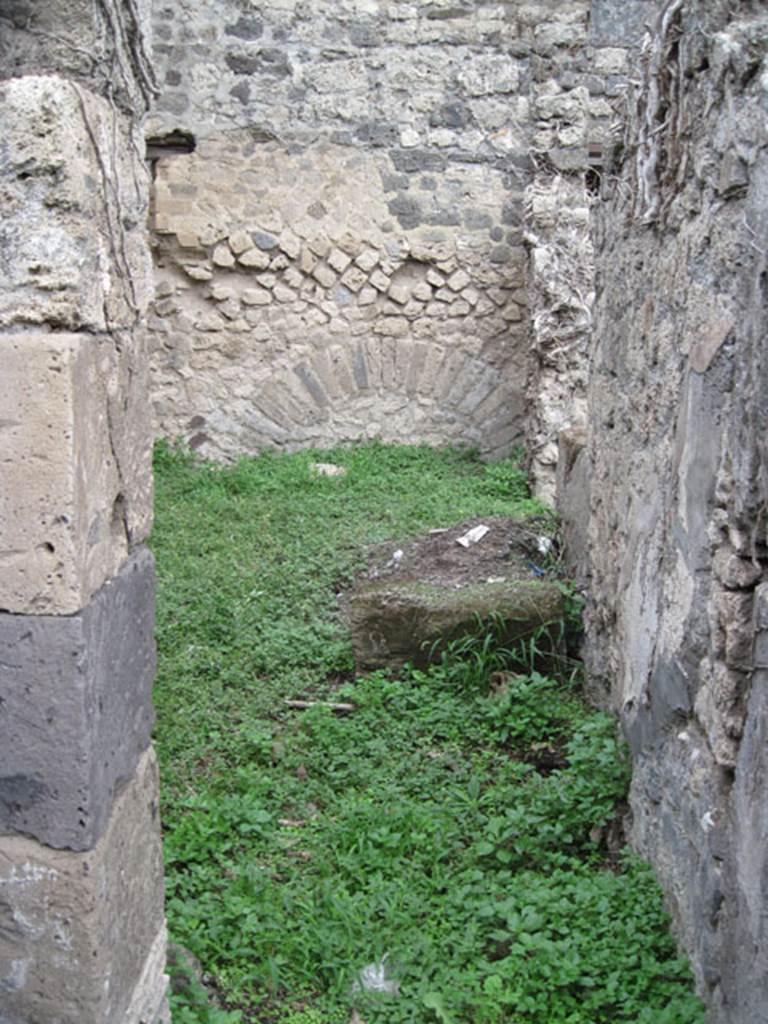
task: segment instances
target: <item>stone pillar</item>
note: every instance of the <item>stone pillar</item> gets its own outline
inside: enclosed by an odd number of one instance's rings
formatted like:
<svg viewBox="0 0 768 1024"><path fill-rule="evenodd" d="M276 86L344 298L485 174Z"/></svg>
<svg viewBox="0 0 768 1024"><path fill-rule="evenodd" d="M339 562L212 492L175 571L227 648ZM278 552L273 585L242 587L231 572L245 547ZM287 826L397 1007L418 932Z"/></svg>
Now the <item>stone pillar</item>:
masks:
<svg viewBox="0 0 768 1024"><path fill-rule="evenodd" d="M152 518L151 444L141 326L151 279L146 233L149 182L139 127L152 87L143 41L148 5L130 0L0 0L0 360L0 1023L7 1024L154 1024L167 1018L162 873L156 765L150 742L152 716L154 571L151 553L143 546Z"/></svg>

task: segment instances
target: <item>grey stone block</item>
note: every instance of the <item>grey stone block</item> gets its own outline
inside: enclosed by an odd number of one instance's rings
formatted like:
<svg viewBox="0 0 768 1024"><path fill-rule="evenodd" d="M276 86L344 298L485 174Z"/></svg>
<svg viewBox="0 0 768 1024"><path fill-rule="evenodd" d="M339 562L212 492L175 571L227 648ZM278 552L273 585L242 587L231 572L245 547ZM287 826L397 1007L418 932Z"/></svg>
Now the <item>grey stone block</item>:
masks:
<svg viewBox="0 0 768 1024"><path fill-rule="evenodd" d="M388 203L388 210L396 217L402 227L407 230L417 227L422 222L422 213L420 205L418 201L407 196L399 195Z"/></svg>
<svg viewBox="0 0 768 1024"><path fill-rule="evenodd" d="M394 174L382 172L381 176L382 180L382 186L385 193L390 192L395 192L408 189L410 185L410 180L407 174Z"/></svg>
<svg viewBox="0 0 768 1024"><path fill-rule="evenodd" d="M273 77L285 77L290 74L290 64L282 51L276 48L264 48L253 54L228 53L225 57L226 66L236 75L265 75Z"/></svg>
<svg viewBox="0 0 768 1024"><path fill-rule="evenodd" d="M277 248L279 245L279 240L275 236L265 232L254 232L252 236L255 244L260 249L264 251L270 251Z"/></svg>
<svg viewBox="0 0 768 1024"><path fill-rule="evenodd" d="M464 128L472 121L472 113L466 104L459 102L448 102L432 110L429 116L429 124L433 127Z"/></svg>
<svg viewBox="0 0 768 1024"><path fill-rule="evenodd" d="M608 46L638 46L642 40L646 23L653 21L656 10L655 0L593 0L591 8L590 25L590 42L595 45Z"/></svg>
<svg viewBox="0 0 768 1024"><path fill-rule="evenodd" d="M249 17L241 15L238 21L225 27L225 35L230 36L249 41L259 38L263 35L263 22L257 18Z"/></svg>
<svg viewBox="0 0 768 1024"><path fill-rule="evenodd" d="M425 171L439 172L445 170L447 163L446 158L439 153L429 150L408 149L392 151L391 158L396 170L402 173L411 173Z"/></svg>
<svg viewBox="0 0 768 1024"><path fill-rule="evenodd" d="M155 672L154 619L154 561L148 549L140 548L128 559L117 576L107 583L80 613L68 617L0 615L0 706L3 740L0 750L0 834L19 833L31 836L51 847L82 851L93 847L104 830L115 795L133 775L140 756L149 744L153 718L151 687Z"/></svg>
<svg viewBox="0 0 768 1024"><path fill-rule="evenodd" d="M250 97L250 85L247 80L243 80L229 90L229 94L235 98L244 105L248 104Z"/></svg>
<svg viewBox="0 0 768 1024"><path fill-rule="evenodd" d="M382 124L376 122L361 124L355 131L354 136L360 142L365 143L372 147L390 147L396 145L400 137L400 130L398 124Z"/></svg>
<svg viewBox="0 0 768 1024"><path fill-rule="evenodd" d="M364 349L359 342L353 356L353 371L356 385L359 390L364 390L368 388L368 373Z"/></svg>
<svg viewBox="0 0 768 1024"><path fill-rule="evenodd" d="M427 224L434 226L439 226L456 227L460 225L461 219L459 212L453 209L445 209L443 208L428 214L424 219ZM407 228L411 225L405 223L402 216L397 217L403 227Z"/></svg>
<svg viewBox="0 0 768 1024"><path fill-rule="evenodd" d="M294 372L319 407L327 406L328 402L328 398L320 383L311 371L303 364L294 368Z"/></svg>
<svg viewBox="0 0 768 1024"><path fill-rule="evenodd" d="M224 58L229 69L236 75L252 75L258 72L260 68L260 60L256 57L250 57L237 54L229 54Z"/></svg>

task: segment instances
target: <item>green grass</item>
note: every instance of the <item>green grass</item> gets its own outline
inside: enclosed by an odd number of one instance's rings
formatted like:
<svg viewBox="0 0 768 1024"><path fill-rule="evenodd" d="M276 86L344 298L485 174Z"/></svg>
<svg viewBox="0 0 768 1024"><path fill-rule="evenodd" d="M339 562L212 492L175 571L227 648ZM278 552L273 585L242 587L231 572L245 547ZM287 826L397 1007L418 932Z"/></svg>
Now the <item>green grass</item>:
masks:
<svg viewBox="0 0 768 1024"><path fill-rule="evenodd" d="M460 644L429 672L375 673L353 681L350 645L337 610L336 594L364 561L368 545L474 516L543 514L527 496L524 475L511 460L485 468L467 453L367 445L321 453L259 457L222 470L162 445L157 460L158 643L157 742L163 770L168 913L172 936L199 957L231 1011L214 1010L194 985L174 1001L174 1024L222 1024L239 1020L293 1024L347 1024L354 1008L368 1024L614 1024L699 1024L704 1018L685 964L675 954L657 887L646 867L625 853L609 865L603 840L627 787L627 765L610 718L585 707L568 672L558 682L520 665L499 693L491 693L488 675L510 661L485 640ZM354 991L361 969L385 958L386 970L399 987L398 996ZM355 712L340 718L321 705L304 712L287 710L282 698L308 695L354 702ZM346 478L312 478L308 464L318 457L347 466Z"/></svg>

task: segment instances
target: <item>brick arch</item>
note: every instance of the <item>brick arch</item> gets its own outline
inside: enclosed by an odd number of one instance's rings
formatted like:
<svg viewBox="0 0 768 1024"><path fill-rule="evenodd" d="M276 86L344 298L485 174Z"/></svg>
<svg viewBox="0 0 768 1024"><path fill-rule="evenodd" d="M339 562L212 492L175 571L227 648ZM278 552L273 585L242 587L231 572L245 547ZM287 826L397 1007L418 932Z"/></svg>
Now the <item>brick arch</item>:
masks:
<svg viewBox="0 0 768 1024"><path fill-rule="evenodd" d="M346 340L309 350L294 359L283 359L271 368L268 377L238 399L234 408L222 409L218 419L210 424L214 438L226 431L236 449L251 451L269 448L289 450L376 437L388 442L446 444L464 443L476 446L485 457L506 455L522 436L522 394L503 372L485 360L432 341L375 337ZM216 441L208 435L209 421L200 415L191 421L187 439L204 454L218 455Z"/></svg>

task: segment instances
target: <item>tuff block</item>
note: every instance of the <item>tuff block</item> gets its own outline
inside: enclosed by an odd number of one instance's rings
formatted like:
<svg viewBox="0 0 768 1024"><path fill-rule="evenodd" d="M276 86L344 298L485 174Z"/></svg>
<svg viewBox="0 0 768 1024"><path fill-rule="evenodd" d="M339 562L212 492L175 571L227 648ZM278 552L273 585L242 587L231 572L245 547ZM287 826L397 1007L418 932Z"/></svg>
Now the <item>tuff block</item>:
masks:
<svg viewBox="0 0 768 1024"><path fill-rule="evenodd" d="M0 519L3 528L0 549L0 610L13 613L70 614L84 607L93 593L121 567L130 547L148 534L152 516L151 441L142 343L127 336L118 339L82 334L0 334Z"/></svg>
<svg viewBox="0 0 768 1024"><path fill-rule="evenodd" d="M158 816L157 773L154 753L149 749L143 756L135 776L116 801L106 831L93 850L78 853L50 849L27 837L0 837L0 1021L4 1024L137 1024L154 1024L163 1017L166 983L164 975L165 941L162 858Z"/></svg>
<svg viewBox="0 0 768 1024"><path fill-rule="evenodd" d="M57 329L84 329L96 331L133 327L146 307L151 287L151 268L146 247L146 231L148 172L142 158L143 144L137 125L110 104L73 81L48 74L0 81L0 198L4 213L0 231L0 258L4 267L3 287L0 291L0 326L47 324Z"/></svg>
<svg viewBox="0 0 768 1024"><path fill-rule="evenodd" d="M154 564L151 552L141 547L127 561L117 576L103 587L86 608L72 617L0 615L0 714L3 741L0 745L0 834L22 833L54 847L84 850L93 846L106 826L116 794L134 772L142 752L148 747L153 719L151 688L155 670L154 621Z"/></svg>

